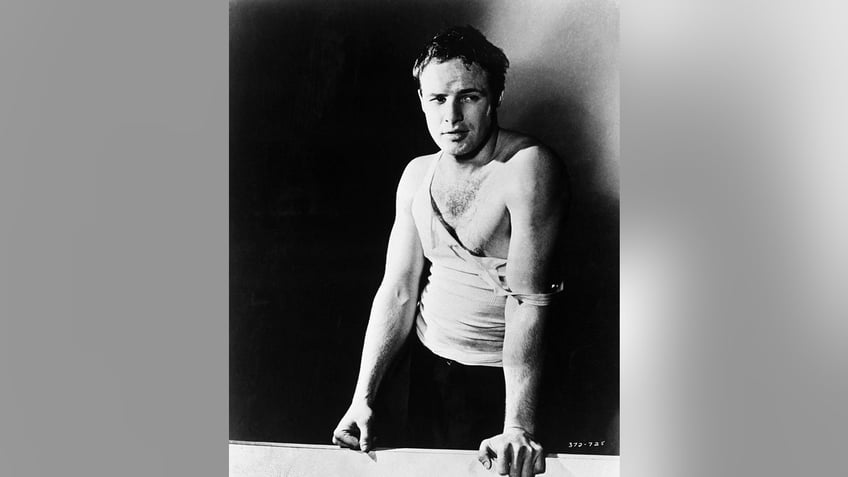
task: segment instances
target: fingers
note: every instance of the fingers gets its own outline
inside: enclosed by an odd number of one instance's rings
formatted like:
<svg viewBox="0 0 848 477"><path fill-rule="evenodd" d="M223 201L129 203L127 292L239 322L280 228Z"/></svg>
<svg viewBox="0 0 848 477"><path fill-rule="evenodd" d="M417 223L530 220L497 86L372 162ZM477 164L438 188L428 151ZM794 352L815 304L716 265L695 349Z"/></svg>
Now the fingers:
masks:
<svg viewBox="0 0 848 477"><path fill-rule="evenodd" d="M535 456L535 460L533 469L537 475L545 472L546 470L544 450L542 446L534 442L531 442L531 446L533 447Z"/></svg>
<svg viewBox="0 0 848 477"><path fill-rule="evenodd" d="M492 466L492 457L494 453L490 446L490 439L486 439L481 442L478 452L478 459L484 467L488 470L490 470Z"/></svg>
<svg viewBox="0 0 848 477"><path fill-rule="evenodd" d="M523 457L521 461L517 461L516 464L518 467L520 464L521 475L525 477L532 477L534 474L535 452L532 447L522 447L520 450L522 451Z"/></svg>
<svg viewBox="0 0 848 477"><path fill-rule="evenodd" d="M343 447L354 449L359 449L359 445L360 443L358 437L350 432L348 429L341 428L337 428L333 434L333 444Z"/></svg>
<svg viewBox="0 0 848 477"><path fill-rule="evenodd" d="M334 431L332 440L333 444L343 447L359 450L366 452L373 450L376 439L371 435L369 425L364 423L353 422L349 427L339 427ZM353 431L358 430L358 435Z"/></svg>
<svg viewBox="0 0 848 477"><path fill-rule="evenodd" d="M496 450L497 458L495 464L495 471L500 475L509 475L510 465L513 459L513 449L509 444L505 444L499 453Z"/></svg>
<svg viewBox="0 0 848 477"><path fill-rule="evenodd" d="M372 411L370 407L367 403L359 402L353 402L334 430L332 442L339 446L358 450L369 451L373 449L376 440L370 425L372 418Z"/></svg>
<svg viewBox="0 0 848 477"><path fill-rule="evenodd" d="M524 474L524 469L525 461L531 459L527 459L528 447L520 445L513 447L513 458L510 467L510 477L521 477L525 475L532 477L532 474Z"/></svg>
<svg viewBox="0 0 848 477"><path fill-rule="evenodd" d="M512 477L531 477L535 475L544 473L546 469L543 447L532 440L526 445L516 445L515 443L505 442L490 438L482 441L479 447L477 457L482 466L488 470L492 470L500 475L508 475Z"/></svg>

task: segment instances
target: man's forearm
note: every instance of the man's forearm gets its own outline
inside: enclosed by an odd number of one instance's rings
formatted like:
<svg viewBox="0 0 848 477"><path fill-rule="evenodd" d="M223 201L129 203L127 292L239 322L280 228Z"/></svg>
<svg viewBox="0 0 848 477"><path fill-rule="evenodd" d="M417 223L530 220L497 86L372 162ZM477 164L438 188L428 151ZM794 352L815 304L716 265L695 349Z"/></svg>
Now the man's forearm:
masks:
<svg viewBox="0 0 848 477"><path fill-rule="evenodd" d="M372 307L364 342L358 381L354 394L353 401L361 401L371 405L376 395L378 388L387 368L407 338L412 327L417 303L417 289L414 293L407 287L383 283L377 291Z"/></svg>
<svg viewBox="0 0 848 477"><path fill-rule="evenodd" d="M504 429L511 428L520 428L532 434L535 430L538 399L542 368L544 339L543 341L543 330L547 308L524 303L520 305L512 297L508 302L506 310L506 328L503 351L503 364L506 396Z"/></svg>

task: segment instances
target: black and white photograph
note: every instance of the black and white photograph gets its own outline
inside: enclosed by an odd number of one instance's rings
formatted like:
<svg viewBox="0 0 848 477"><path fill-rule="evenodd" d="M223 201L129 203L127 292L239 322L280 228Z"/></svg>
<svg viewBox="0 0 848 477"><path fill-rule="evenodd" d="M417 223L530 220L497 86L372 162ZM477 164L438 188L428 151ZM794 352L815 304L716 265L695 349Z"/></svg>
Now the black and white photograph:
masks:
<svg viewBox="0 0 848 477"><path fill-rule="evenodd" d="M0 5L0 477L103 476L358 477L507 476L594 477L843 476L848 366L848 213L848 142L844 131L848 120L848 14L845 2L729 2L654 0L622 6L618 0L183 0L133 2L44 0Z"/></svg>
<svg viewBox="0 0 848 477"><path fill-rule="evenodd" d="M376 475L396 459L416 475L416 449L444 462L475 463L474 472L507 475L570 475L571 461L592 455L589 467L576 475L616 475L618 451L619 188L618 5L613 2L513 2L230 1L230 419L231 475L250 475L260 455L275 452L288 475ZM352 464L352 474L333 474Z"/></svg>

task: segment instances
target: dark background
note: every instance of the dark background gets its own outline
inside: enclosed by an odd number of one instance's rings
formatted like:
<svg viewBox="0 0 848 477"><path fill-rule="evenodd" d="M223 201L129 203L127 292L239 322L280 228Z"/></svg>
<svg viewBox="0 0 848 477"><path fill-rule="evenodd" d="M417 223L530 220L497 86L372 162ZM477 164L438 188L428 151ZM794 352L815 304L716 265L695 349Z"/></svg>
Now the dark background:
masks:
<svg viewBox="0 0 848 477"><path fill-rule="evenodd" d="M544 443L548 451L618 454L618 322L619 306L617 32L617 9L602 3L569 2L539 3L533 11L503 2L395 2L353 1L231 2L230 7L230 439L325 444L352 397L370 304L382 276L385 249L393 216L395 186L406 163L415 156L435 152L419 108L410 66L422 45L436 32L452 24L473 24L504 50L511 62L504 103L500 111L501 124L537 136L556 151L568 166L572 199L562 247L567 290L552 320L543 413ZM570 442L607 441L604 447L570 447Z"/></svg>

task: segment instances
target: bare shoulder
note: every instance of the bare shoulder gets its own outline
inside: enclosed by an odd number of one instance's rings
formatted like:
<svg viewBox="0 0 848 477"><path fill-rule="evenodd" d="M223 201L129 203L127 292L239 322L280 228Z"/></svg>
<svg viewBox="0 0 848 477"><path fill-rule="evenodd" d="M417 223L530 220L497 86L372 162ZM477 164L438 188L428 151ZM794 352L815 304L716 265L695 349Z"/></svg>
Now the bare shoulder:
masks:
<svg viewBox="0 0 848 477"><path fill-rule="evenodd" d="M508 180L505 187L508 197L514 198L537 199L556 198L562 196L566 186L564 165L560 158L550 149L538 141L528 136L522 136L514 133L514 144L510 155L504 159L504 172Z"/></svg>
<svg viewBox="0 0 848 477"><path fill-rule="evenodd" d="M542 178L549 177L561 174L564 168L562 163L558 156L545 146L541 144L533 144L522 148L515 153L505 164L510 171L517 174L539 176Z"/></svg>
<svg viewBox="0 0 848 477"><path fill-rule="evenodd" d="M438 153L428 155L420 156L413 159L408 163L404 170L398 185L397 193L399 198L407 198L411 199L424 179L429 168L433 161L437 159Z"/></svg>

